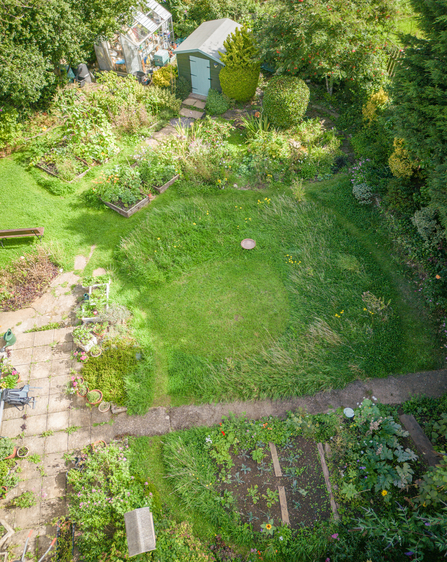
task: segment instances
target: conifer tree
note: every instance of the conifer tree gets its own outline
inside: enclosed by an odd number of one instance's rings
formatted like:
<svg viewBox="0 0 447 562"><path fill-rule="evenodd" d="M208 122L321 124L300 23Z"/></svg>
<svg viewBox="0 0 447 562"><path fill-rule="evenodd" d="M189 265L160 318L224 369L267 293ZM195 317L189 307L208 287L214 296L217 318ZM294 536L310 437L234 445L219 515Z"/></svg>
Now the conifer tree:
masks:
<svg viewBox="0 0 447 562"><path fill-rule="evenodd" d="M234 33L230 34L224 42L225 52L220 53L221 61L226 65L220 72L219 77L223 93L233 99L244 102L249 100L255 93L258 83L260 71L260 63L258 59L258 49L252 32L245 27L235 29Z"/></svg>
<svg viewBox="0 0 447 562"><path fill-rule="evenodd" d="M405 139L405 144L411 155L419 160L421 167L427 174L427 186L431 205L436 208L445 228L447 228L447 0L411 0L414 9L419 15L419 26L422 30L424 38L420 39L407 37L410 47L406 50L404 60L397 70L393 82L393 93L395 120L398 137Z"/></svg>

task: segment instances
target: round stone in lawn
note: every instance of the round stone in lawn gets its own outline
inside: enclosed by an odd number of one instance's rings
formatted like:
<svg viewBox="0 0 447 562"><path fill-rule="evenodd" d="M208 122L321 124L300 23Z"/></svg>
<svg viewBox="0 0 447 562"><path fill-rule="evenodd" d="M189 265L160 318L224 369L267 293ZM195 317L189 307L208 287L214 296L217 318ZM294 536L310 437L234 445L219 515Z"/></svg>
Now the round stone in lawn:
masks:
<svg viewBox="0 0 447 562"><path fill-rule="evenodd" d="M256 244L255 240L248 238L243 240L242 239L241 244L242 248L249 250L254 248L256 245Z"/></svg>

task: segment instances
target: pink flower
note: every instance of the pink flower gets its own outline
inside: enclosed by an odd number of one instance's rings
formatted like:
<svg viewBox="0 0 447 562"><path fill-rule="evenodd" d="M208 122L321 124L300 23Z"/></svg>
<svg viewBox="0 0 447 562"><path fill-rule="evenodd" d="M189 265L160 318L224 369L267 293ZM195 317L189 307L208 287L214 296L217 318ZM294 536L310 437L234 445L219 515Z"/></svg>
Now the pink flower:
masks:
<svg viewBox="0 0 447 562"><path fill-rule="evenodd" d="M338 541L338 534L337 533L330 536L334 539L337 539Z"/></svg>
<svg viewBox="0 0 447 562"><path fill-rule="evenodd" d="M145 482L145 485L148 485L148 482Z"/></svg>

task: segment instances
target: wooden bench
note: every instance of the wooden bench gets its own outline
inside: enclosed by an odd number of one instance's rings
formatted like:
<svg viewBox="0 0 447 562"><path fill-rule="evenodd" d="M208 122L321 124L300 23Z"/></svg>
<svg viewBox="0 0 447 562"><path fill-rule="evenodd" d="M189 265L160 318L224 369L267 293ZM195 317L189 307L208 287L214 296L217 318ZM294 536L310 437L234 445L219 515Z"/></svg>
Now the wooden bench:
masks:
<svg viewBox="0 0 447 562"><path fill-rule="evenodd" d="M4 248L4 241L10 238L16 238L36 236L40 240L44 235L44 227L38 227L34 228L27 228L7 230L0 230L0 242L2 247Z"/></svg>

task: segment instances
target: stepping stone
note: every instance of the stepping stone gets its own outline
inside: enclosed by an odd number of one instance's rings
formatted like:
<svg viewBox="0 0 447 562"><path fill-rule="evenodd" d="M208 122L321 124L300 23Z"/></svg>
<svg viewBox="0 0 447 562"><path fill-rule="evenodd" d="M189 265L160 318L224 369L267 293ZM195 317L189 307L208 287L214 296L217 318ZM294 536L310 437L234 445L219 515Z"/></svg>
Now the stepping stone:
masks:
<svg viewBox="0 0 447 562"><path fill-rule="evenodd" d="M116 414L123 413L127 411L127 407L122 407L118 406L113 403L111 405L111 412L112 414Z"/></svg>
<svg viewBox="0 0 447 562"><path fill-rule="evenodd" d="M191 93L189 96L189 98L198 99L196 100L206 101L208 97L200 94Z"/></svg>
<svg viewBox="0 0 447 562"><path fill-rule="evenodd" d="M194 119L200 119L203 117L204 113L203 111L199 111L190 109L182 108L180 111L180 115L186 117Z"/></svg>
<svg viewBox="0 0 447 562"><path fill-rule="evenodd" d="M164 127L164 128L157 132L153 134L152 139L159 140L161 140L166 137L172 135L176 133L175 128L170 125L168 125Z"/></svg>
<svg viewBox="0 0 447 562"><path fill-rule="evenodd" d="M170 125L174 126L180 125L186 128L191 126L194 121L195 120L187 117L181 117L179 118L170 120Z"/></svg>
<svg viewBox="0 0 447 562"><path fill-rule="evenodd" d="M81 255L77 255L79 256L75 256L74 265L74 270L82 270L86 267L88 259Z"/></svg>
<svg viewBox="0 0 447 562"><path fill-rule="evenodd" d="M157 140L153 138L150 138L145 141L147 145L151 147L152 148L154 148L159 144Z"/></svg>
<svg viewBox="0 0 447 562"><path fill-rule="evenodd" d="M108 272L103 268L98 268L93 271L93 275L94 277L102 275L104 275Z"/></svg>

